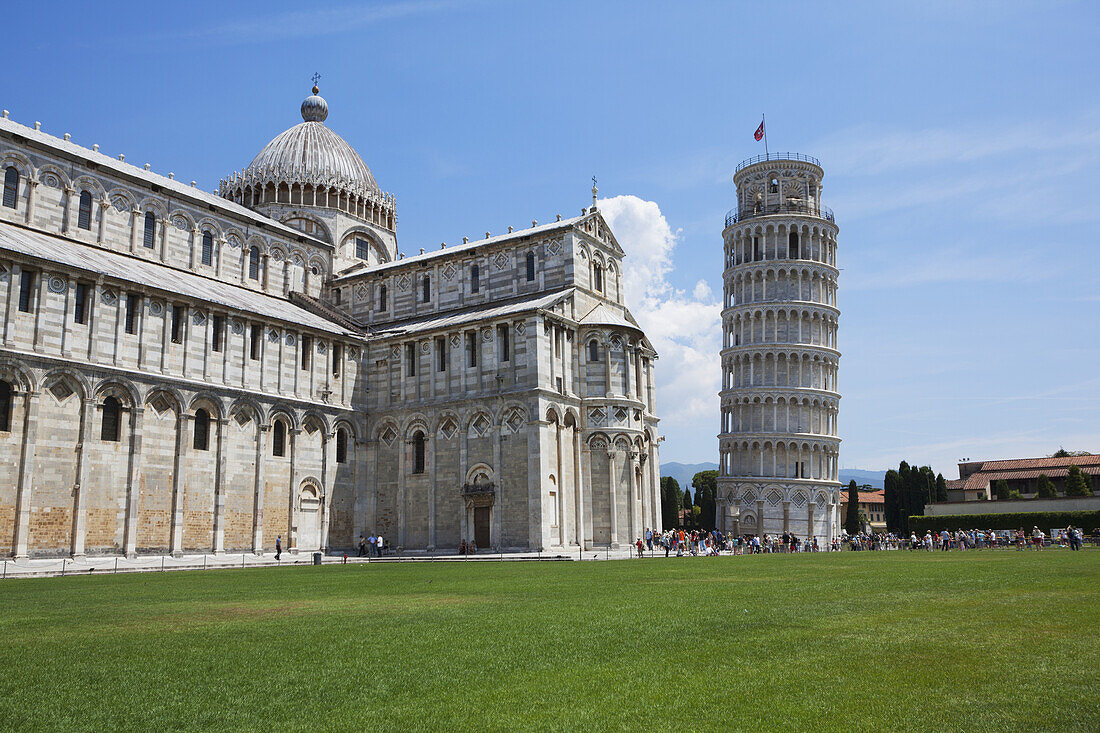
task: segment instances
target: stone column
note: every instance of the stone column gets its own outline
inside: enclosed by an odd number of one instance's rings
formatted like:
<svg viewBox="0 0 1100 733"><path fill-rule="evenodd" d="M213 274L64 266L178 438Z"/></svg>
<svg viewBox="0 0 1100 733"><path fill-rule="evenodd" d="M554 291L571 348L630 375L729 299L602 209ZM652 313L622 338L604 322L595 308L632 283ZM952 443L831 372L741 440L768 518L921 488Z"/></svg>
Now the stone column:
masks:
<svg viewBox="0 0 1100 733"><path fill-rule="evenodd" d="M627 450L626 455L627 480L628 488L628 534L627 539L628 543L634 543L638 535L638 530L636 513L638 489L636 479L635 462L637 458L636 452L632 450Z"/></svg>
<svg viewBox="0 0 1100 733"><path fill-rule="evenodd" d="M64 200L62 218L62 233L68 233L71 227L71 206L72 198L75 193L75 189L67 186L64 190Z"/></svg>
<svg viewBox="0 0 1100 733"><path fill-rule="evenodd" d="M265 488L265 473L264 469L266 454L267 433L272 426L257 424L257 430L255 464L253 526L253 552L257 555L263 555L263 512ZM258 413L254 418L259 421Z"/></svg>
<svg viewBox="0 0 1100 733"><path fill-rule="evenodd" d="M102 243L104 239L106 215L110 202L105 198L98 202L98 210L99 216L97 234L97 243Z"/></svg>
<svg viewBox="0 0 1100 733"><path fill-rule="evenodd" d="M402 439L402 448L399 452L398 471L398 491L397 495L398 525L397 550L403 552L405 541L405 536L407 481L406 473L407 455L411 449L411 442L407 437Z"/></svg>
<svg viewBox="0 0 1100 733"><path fill-rule="evenodd" d="M138 250L137 238L137 226L139 210L136 208L132 208L130 212L130 252L135 254Z"/></svg>
<svg viewBox="0 0 1100 733"><path fill-rule="evenodd" d="M192 271L196 269L196 243L199 231L198 231L197 227L192 227L190 231L188 243L189 257L189 263L188 267Z"/></svg>
<svg viewBox="0 0 1100 733"><path fill-rule="evenodd" d="M763 539L764 531L764 508L765 502L761 499L756 502L757 512L757 536Z"/></svg>
<svg viewBox="0 0 1100 733"><path fill-rule="evenodd" d="M85 553L88 454L95 403L93 397L89 395L83 400L79 442L77 448L76 480L73 488L74 492L74 506L72 530L72 557L77 558L84 557Z"/></svg>
<svg viewBox="0 0 1100 733"><path fill-rule="evenodd" d="M490 542L500 552L503 548L502 516L503 508L503 497L505 485L503 479L501 462L502 458L501 444L502 438L499 426L494 426L492 430L493 450L493 468L496 481L496 490L492 510L492 524ZM529 422L528 429L528 446L531 442L530 435L532 431L537 432L537 427L533 427ZM467 526L470 531L469 539L473 539L473 531L472 524ZM466 450L465 437L462 446ZM470 518L472 523L472 510Z"/></svg>
<svg viewBox="0 0 1100 733"><path fill-rule="evenodd" d="M28 178L27 183L27 206L25 218L25 223L29 224L33 224L36 199L36 191L39 181L33 178Z"/></svg>
<svg viewBox="0 0 1100 733"><path fill-rule="evenodd" d="M783 533L789 533L790 529L790 501L782 501L783 517Z"/></svg>
<svg viewBox="0 0 1100 733"><path fill-rule="evenodd" d="M565 489L562 440L562 427L561 420L554 422L555 434L555 474L557 478L557 489L555 498L557 518L558 544L564 546L566 542L566 518L564 510L564 499Z"/></svg>
<svg viewBox="0 0 1100 733"><path fill-rule="evenodd" d="M428 520L428 551L434 551L436 547L436 503L437 481L435 466L435 435L426 436L426 467L429 477Z"/></svg>
<svg viewBox="0 0 1100 733"><path fill-rule="evenodd" d="M214 541L213 552L221 555L224 551L226 486L229 418L221 418L217 420L218 429L217 442L217 459L214 489Z"/></svg>
<svg viewBox="0 0 1100 733"><path fill-rule="evenodd" d="M298 537L299 515L298 487L300 482L298 474L297 458L299 437L302 431L300 428L292 428L287 430L287 434L290 455L288 524L287 528L288 536L286 545L287 551L294 554L298 553Z"/></svg>
<svg viewBox="0 0 1100 733"><path fill-rule="evenodd" d="M28 390L22 394L23 400L24 425L18 479L16 505L16 521L13 556L17 559L24 559L28 557L28 544L30 517L30 495L33 483L36 446L37 420L39 392Z"/></svg>
<svg viewBox="0 0 1100 733"><path fill-rule="evenodd" d="M136 557L136 546L138 523L138 506L143 423L143 407L135 405L132 410L131 419L131 434L125 515L124 538L124 553L127 558Z"/></svg>
<svg viewBox="0 0 1100 733"><path fill-rule="evenodd" d="M807 503L807 528L806 539L811 541L815 536L814 521L815 517L814 516L815 510L814 503L811 496L811 500Z"/></svg>
<svg viewBox="0 0 1100 733"><path fill-rule="evenodd" d="M617 452L613 445L609 445L607 451L609 466L609 487L610 509L610 543L612 549L618 549L619 545L617 501L617 464Z"/></svg>
<svg viewBox="0 0 1100 733"><path fill-rule="evenodd" d="M576 527L575 534L577 544L583 549L587 549L584 518L584 484L582 468L580 430L578 425L574 424L572 429L573 437L574 483L575 520Z"/></svg>
<svg viewBox="0 0 1100 733"><path fill-rule="evenodd" d="M322 500L320 523L320 538L319 547L322 552L327 552L329 545L329 537L328 537L330 518L331 500L334 493L335 473L335 460L332 454L335 442L335 430L331 432L322 432L322 479L323 483L321 500Z"/></svg>
<svg viewBox="0 0 1100 733"><path fill-rule="evenodd" d="M183 410L182 406L177 421L177 439L175 465L173 476L172 514L171 535L171 555L179 557L182 553L182 542L185 490L185 483L186 461L188 445L188 431L187 426L191 416Z"/></svg>

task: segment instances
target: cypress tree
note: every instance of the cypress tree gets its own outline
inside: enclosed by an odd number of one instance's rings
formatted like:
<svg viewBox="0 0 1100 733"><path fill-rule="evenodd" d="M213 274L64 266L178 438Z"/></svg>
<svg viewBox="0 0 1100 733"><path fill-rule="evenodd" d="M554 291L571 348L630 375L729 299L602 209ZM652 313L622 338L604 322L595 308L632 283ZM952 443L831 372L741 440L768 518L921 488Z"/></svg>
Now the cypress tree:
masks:
<svg viewBox="0 0 1100 733"><path fill-rule="evenodd" d="M1053 498L1057 496L1056 488L1050 478L1045 474L1040 474L1037 480L1036 498Z"/></svg>
<svg viewBox="0 0 1100 733"><path fill-rule="evenodd" d="M935 502L944 502L948 501L948 497L945 477L944 479L942 473L936 476L936 491Z"/></svg>
<svg viewBox="0 0 1100 733"><path fill-rule="evenodd" d="M680 506L682 496L678 482L674 477L661 477L661 497L662 523L665 528L669 528L677 526L679 522L678 510Z"/></svg>
<svg viewBox="0 0 1100 733"><path fill-rule="evenodd" d="M858 515L859 492L855 480L851 480L848 487L848 497L844 527L850 536L857 534L860 530Z"/></svg>
<svg viewBox="0 0 1100 733"><path fill-rule="evenodd" d="M888 529L892 531L901 531L903 525L901 521L900 498L900 477L897 471L892 469L886 472L884 480L884 510Z"/></svg>
<svg viewBox="0 0 1100 733"><path fill-rule="evenodd" d="M990 488L994 496L999 500L1004 500L1008 498L1009 490L1007 480L999 479L991 482Z"/></svg>
<svg viewBox="0 0 1100 733"><path fill-rule="evenodd" d="M1092 496L1092 491L1089 482L1079 467L1072 465L1068 468L1065 496Z"/></svg>

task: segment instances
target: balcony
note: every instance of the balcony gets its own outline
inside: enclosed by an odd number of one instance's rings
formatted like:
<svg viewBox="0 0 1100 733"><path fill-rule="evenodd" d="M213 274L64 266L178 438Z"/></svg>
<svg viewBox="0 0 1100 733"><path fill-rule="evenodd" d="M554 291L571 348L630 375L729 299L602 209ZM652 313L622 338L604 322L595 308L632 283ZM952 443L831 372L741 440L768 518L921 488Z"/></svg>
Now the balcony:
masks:
<svg viewBox="0 0 1100 733"><path fill-rule="evenodd" d="M807 162L817 166L821 167L820 161L814 157L796 153L784 152L785 153L768 154L761 156L756 156L742 161L735 169L735 174L748 166L765 161L796 161Z"/></svg>
<svg viewBox="0 0 1100 733"><path fill-rule="evenodd" d="M732 209L727 213L724 226L728 227L735 223L758 217L786 214L796 214L820 217L835 224L834 214L828 207L791 199L784 203Z"/></svg>

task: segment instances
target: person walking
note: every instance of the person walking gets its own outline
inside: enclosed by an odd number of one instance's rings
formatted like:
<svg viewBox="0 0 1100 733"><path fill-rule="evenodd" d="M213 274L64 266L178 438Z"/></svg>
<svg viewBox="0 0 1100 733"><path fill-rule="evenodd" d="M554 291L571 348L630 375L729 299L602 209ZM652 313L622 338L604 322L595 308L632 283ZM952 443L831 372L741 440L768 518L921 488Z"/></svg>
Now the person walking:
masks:
<svg viewBox="0 0 1100 733"><path fill-rule="evenodd" d="M384 542L381 533L378 533L375 539L375 544L377 556L382 558L384 546Z"/></svg>
<svg viewBox="0 0 1100 733"><path fill-rule="evenodd" d="M275 543L275 558L278 562L281 556L281 535L277 537Z"/></svg>
<svg viewBox="0 0 1100 733"><path fill-rule="evenodd" d="M366 552L366 541L363 535L360 533L358 545L358 550L357 557L361 557L365 556Z"/></svg>

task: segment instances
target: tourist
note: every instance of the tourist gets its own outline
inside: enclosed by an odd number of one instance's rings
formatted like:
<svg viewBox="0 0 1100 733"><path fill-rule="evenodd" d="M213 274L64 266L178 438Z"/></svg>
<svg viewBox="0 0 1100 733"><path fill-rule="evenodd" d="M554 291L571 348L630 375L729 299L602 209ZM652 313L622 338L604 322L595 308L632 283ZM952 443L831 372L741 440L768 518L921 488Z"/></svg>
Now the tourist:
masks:
<svg viewBox="0 0 1100 733"><path fill-rule="evenodd" d="M639 537L636 541L635 546L637 549L639 559L640 558L644 557L643 552L645 546L642 539Z"/></svg>
<svg viewBox="0 0 1100 733"><path fill-rule="evenodd" d="M275 558L278 562L281 556L281 535L277 537L275 543Z"/></svg>
<svg viewBox="0 0 1100 733"><path fill-rule="evenodd" d="M364 535L360 534L358 544L358 550L357 557L362 557L366 555L366 541Z"/></svg>
<svg viewBox="0 0 1100 733"><path fill-rule="evenodd" d="M1035 525L1032 532L1032 542L1036 550L1040 551L1044 549L1044 533Z"/></svg>
<svg viewBox="0 0 1100 733"><path fill-rule="evenodd" d="M653 548L653 539L654 533L652 529L647 528L645 532L645 538L647 547L651 552Z"/></svg>
<svg viewBox="0 0 1100 733"><path fill-rule="evenodd" d="M375 544L376 552L378 557L382 557L383 553L384 544L382 536L380 532L375 538Z"/></svg>

